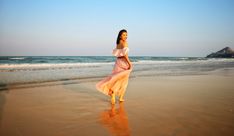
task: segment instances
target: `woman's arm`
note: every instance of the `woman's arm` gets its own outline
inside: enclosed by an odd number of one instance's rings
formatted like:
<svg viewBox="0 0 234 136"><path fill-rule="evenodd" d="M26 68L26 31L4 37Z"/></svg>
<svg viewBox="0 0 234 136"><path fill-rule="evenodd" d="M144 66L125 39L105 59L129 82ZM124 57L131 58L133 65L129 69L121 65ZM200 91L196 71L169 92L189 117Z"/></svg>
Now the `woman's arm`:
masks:
<svg viewBox="0 0 234 136"><path fill-rule="evenodd" d="M129 59L128 55L127 53L124 57L127 61L127 62L129 65L129 69L133 68L132 67L132 64L130 60Z"/></svg>
<svg viewBox="0 0 234 136"><path fill-rule="evenodd" d="M133 68L132 67L132 64L130 60L129 59L128 54L126 54L125 56L124 54L124 58L128 61L127 62L129 65L129 69ZM123 47L128 47L128 43L126 41L124 44L123 42Z"/></svg>

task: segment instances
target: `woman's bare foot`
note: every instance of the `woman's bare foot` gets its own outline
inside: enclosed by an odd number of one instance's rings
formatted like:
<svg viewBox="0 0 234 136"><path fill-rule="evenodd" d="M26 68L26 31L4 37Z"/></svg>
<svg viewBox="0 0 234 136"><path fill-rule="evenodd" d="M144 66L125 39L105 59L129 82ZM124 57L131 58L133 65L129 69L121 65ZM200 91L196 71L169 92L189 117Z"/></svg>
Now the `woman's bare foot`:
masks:
<svg viewBox="0 0 234 136"><path fill-rule="evenodd" d="M126 100L122 99L119 99L120 102L124 102Z"/></svg>
<svg viewBox="0 0 234 136"><path fill-rule="evenodd" d="M121 96L119 99L120 102L124 102L125 101Z"/></svg>

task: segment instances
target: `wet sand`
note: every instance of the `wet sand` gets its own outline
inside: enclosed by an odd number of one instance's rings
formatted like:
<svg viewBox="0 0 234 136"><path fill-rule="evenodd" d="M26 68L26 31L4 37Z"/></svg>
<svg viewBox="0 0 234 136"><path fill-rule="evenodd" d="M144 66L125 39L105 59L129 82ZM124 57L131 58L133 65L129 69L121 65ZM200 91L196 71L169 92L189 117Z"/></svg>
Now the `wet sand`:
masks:
<svg viewBox="0 0 234 136"><path fill-rule="evenodd" d="M95 83L99 80L76 84L64 84L47 86L16 89L11 89L4 91L0 91L0 136L89 136L93 135L98 136L107 136L111 135L116 136L143 136L141 135L150 136L209 136L207 135L218 136L222 135L229 136L234 135L234 77L233 75L216 72L205 75L175 76L143 77L138 77L130 78L125 97L125 102L121 103L117 102L115 106L112 106L109 101L109 97L104 95L95 89Z"/></svg>

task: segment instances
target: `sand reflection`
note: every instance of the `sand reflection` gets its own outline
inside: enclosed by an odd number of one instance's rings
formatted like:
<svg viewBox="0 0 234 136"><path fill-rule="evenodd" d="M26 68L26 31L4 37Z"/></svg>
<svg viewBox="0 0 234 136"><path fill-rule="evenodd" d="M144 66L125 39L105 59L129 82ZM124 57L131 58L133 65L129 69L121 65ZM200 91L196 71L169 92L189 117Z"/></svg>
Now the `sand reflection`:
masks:
<svg viewBox="0 0 234 136"><path fill-rule="evenodd" d="M100 114L100 121L103 126L108 129L111 135L116 136L129 136L131 135L128 122L128 118L126 113L124 109L124 104L122 101L119 105L119 106L116 110L116 105L111 105L111 107L110 109L105 111Z"/></svg>

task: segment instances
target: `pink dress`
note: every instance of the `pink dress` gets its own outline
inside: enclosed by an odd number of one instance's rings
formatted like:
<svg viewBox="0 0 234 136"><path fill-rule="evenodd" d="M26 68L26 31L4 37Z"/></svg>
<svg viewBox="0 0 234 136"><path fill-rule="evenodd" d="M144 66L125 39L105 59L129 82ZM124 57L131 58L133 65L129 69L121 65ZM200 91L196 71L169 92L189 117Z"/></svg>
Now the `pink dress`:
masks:
<svg viewBox="0 0 234 136"><path fill-rule="evenodd" d="M106 95L111 95L111 92L108 91L111 89L115 95L119 96L124 94L126 90L128 83L129 76L133 68L129 69L129 65L127 61L124 57L120 57L127 55L129 51L129 48L127 47L122 48L124 49L113 49L113 50L112 54L117 57L115 63L114 67L111 74L100 81L96 84L96 89L105 94Z"/></svg>

